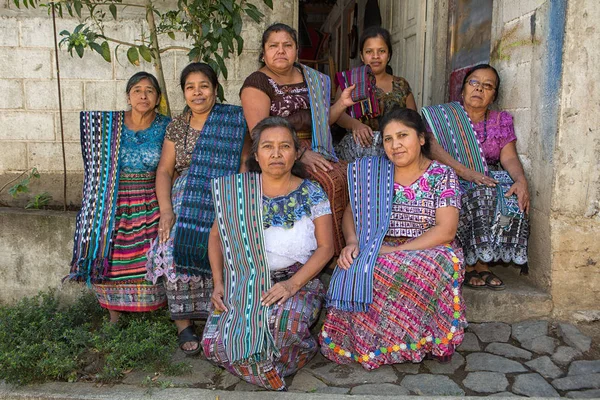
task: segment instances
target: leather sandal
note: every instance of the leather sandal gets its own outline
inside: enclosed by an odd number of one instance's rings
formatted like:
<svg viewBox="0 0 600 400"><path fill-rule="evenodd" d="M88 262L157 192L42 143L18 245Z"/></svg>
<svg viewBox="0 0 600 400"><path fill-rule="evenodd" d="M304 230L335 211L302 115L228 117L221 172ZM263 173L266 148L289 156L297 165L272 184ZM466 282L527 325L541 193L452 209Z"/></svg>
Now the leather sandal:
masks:
<svg viewBox="0 0 600 400"><path fill-rule="evenodd" d="M487 287L487 283L486 283L482 285L475 285L470 283L472 278L478 278L484 280L476 270L471 270L473 271L468 271L465 273L463 285L473 289L478 290L484 289Z"/></svg>
<svg viewBox="0 0 600 400"><path fill-rule="evenodd" d="M178 333L178 344L181 350L187 355L195 355L201 351L200 341L199 337L195 334L194 327L195 326L191 325L182 330L182 331ZM197 342L197 348L192 350L186 350L183 346L187 343L192 343Z"/></svg>
<svg viewBox="0 0 600 400"><path fill-rule="evenodd" d="M486 285L484 286L491 290L503 290L507 287L506 286L502 280L492 272L490 271L481 271L483 272L479 272L479 276L484 280ZM500 284L492 284L493 279L499 280Z"/></svg>

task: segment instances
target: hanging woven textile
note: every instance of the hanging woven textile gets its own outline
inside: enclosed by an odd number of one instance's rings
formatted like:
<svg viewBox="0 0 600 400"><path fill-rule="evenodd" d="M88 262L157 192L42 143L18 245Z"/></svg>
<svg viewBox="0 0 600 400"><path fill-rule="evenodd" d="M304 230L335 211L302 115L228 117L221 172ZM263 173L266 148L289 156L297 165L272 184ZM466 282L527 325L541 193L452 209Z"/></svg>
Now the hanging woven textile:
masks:
<svg viewBox="0 0 600 400"><path fill-rule="evenodd" d="M356 119L373 118L380 115L379 103L376 97L376 79L369 65L363 65L349 70L336 73L336 81L342 90L355 84L356 88L351 92L352 100L357 103L352 106L347 108L347 113L352 117Z"/></svg>

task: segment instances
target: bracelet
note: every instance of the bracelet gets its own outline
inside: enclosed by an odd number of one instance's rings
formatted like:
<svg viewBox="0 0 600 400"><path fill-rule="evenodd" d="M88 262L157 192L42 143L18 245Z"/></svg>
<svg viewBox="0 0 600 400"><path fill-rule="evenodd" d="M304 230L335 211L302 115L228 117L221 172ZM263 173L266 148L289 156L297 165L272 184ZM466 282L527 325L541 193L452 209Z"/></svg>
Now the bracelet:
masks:
<svg viewBox="0 0 600 400"><path fill-rule="evenodd" d="M305 153L308 149L308 147L305 147L302 152L298 158L298 160L301 160Z"/></svg>

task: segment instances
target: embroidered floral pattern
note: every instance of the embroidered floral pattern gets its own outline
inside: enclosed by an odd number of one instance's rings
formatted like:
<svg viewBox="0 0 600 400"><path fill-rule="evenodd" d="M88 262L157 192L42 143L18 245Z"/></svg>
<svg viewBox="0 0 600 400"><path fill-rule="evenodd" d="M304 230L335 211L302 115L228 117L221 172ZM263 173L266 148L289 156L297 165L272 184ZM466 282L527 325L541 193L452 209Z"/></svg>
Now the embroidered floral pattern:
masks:
<svg viewBox="0 0 600 400"><path fill-rule="evenodd" d="M329 202L326 194L318 184L309 180L304 180L297 189L287 195L270 198L263 195L263 226L266 229L272 226L288 229L292 228L295 222L305 216L315 218L321 215L312 216L315 212L315 208L324 202Z"/></svg>

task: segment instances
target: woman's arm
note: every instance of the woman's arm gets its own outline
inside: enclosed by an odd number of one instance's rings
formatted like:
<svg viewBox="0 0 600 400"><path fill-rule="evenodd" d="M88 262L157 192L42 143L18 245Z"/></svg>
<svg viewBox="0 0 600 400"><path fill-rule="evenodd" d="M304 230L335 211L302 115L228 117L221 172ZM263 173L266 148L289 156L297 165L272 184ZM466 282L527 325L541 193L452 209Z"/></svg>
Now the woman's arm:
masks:
<svg viewBox="0 0 600 400"><path fill-rule="evenodd" d="M503 147L500 153L500 161L503 167L510 175L514 182L510 189L505 196L508 197L513 194L517 194L518 204L521 211L529 212L530 202L530 198L527 181L525 175L522 164L519 159L516 148L516 142L512 141Z"/></svg>
<svg viewBox="0 0 600 400"><path fill-rule="evenodd" d="M307 261L290 279L278 283L272 286L270 290L263 294L261 301L264 306L269 306L275 303L282 304L319 273L334 254L333 237L333 231L332 227L333 223L331 214L327 214L313 220L315 228L315 235L317 243L317 249Z"/></svg>
<svg viewBox="0 0 600 400"><path fill-rule="evenodd" d="M158 231L159 235L159 243L165 243L169 238L171 229L175 222L175 217L172 206L171 199L171 193L173 178L175 171L175 166L176 158L174 142L168 139L164 139L160 160L157 168L155 181L156 193L160 211L160 218Z"/></svg>
<svg viewBox="0 0 600 400"><path fill-rule="evenodd" d="M342 250L338 259L338 266L345 270L349 269L354 260L359 255L359 243L354 222L351 206L350 203L345 209L342 221L342 230L346 245Z"/></svg>
<svg viewBox="0 0 600 400"><path fill-rule="evenodd" d="M330 108L329 123L331 125L337 122L340 117L344 114L346 109L351 106L355 104L351 97L351 93L357 85L351 85L342 91L340 96Z"/></svg>
<svg viewBox="0 0 600 400"><path fill-rule="evenodd" d="M436 211L436 222L434 226L417 238L411 241L398 246L382 246L380 250L380 254L384 254L404 250L423 250L452 242L455 237L458 225L459 211L456 207L450 206L438 208Z"/></svg>
<svg viewBox="0 0 600 400"><path fill-rule="evenodd" d="M240 93L241 103L246 121L250 132L262 120L270 115L271 100L265 92L253 87L244 87Z"/></svg>
<svg viewBox="0 0 600 400"><path fill-rule="evenodd" d="M461 178L467 181L485 185L492 187L496 185L497 181L496 181L490 177L468 168L453 158L438 142L432 132L427 132L428 138L430 145L432 159L436 160L454 169L457 175Z"/></svg>
<svg viewBox="0 0 600 400"><path fill-rule="evenodd" d="M221 312L228 311L223 301L224 292L223 271L224 261L217 224L215 219L210 231L208 243L208 256L213 278L213 284L214 286L211 300L216 310Z"/></svg>
<svg viewBox="0 0 600 400"><path fill-rule="evenodd" d="M413 93L410 93L406 98L405 104L407 108L417 111L417 108L415 99Z"/></svg>

